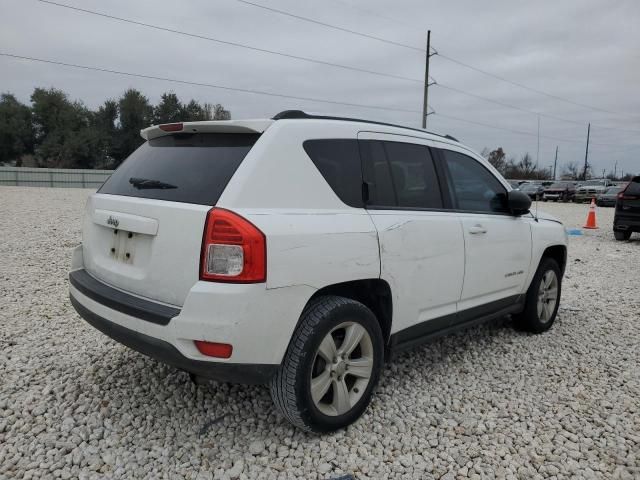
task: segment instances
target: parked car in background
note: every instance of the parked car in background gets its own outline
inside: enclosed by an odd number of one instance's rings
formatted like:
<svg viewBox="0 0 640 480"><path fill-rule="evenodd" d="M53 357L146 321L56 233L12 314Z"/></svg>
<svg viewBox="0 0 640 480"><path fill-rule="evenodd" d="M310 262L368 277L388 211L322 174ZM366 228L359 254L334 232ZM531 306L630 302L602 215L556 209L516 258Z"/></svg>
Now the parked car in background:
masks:
<svg viewBox="0 0 640 480"><path fill-rule="evenodd" d="M528 183L520 186L520 191L527 194L533 200L540 200L544 197L545 188L542 184L536 183Z"/></svg>
<svg viewBox="0 0 640 480"><path fill-rule="evenodd" d="M513 180L509 180L508 182L512 188L512 189L517 190L520 188L520 182L518 181Z"/></svg>
<svg viewBox="0 0 640 480"><path fill-rule="evenodd" d="M624 186L612 186L608 188L603 193L596 195L596 205L603 207L615 207L618 195L624 188Z"/></svg>
<svg viewBox="0 0 640 480"><path fill-rule="evenodd" d="M145 141L88 200L85 211L82 244L73 252L70 291L72 305L88 323L124 345L197 376L228 382L268 384L277 409L293 424L305 430L332 431L352 423L366 410L384 366L395 354L458 329L511 313L518 327L538 334L552 327L559 307L568 240L563 223L547 214L531 215L531 198L514 190L486 160L457 141L418 130L361 120L307 115L300 111L286 111L271 119L190 122L154 126L141 131Z"/></svg>
<svg viewBox="0 0 640 480"><path fill-rule="evenodd" d="M640 176L635 176L626 186L622 191L618 193L613 227L616 240L628 240L633 232L640 232Z"/></svg>
<svg viewBox="0 0 640 480"><path fill-rule="evenodd" d="M610 187L614 186L614 182L608 179L592 179L584 182L577 188L574 200L577 202L588 202L595 198L597 195L602 194Z"/></svg>
<svg viewBox="0 0 640 480"><path fill-rule="evenodd" d="M543 200L546 201L550 200L567 202L575 199L576 189L575 185L571 182L556 182L551 185L544 190Z"/></svg>

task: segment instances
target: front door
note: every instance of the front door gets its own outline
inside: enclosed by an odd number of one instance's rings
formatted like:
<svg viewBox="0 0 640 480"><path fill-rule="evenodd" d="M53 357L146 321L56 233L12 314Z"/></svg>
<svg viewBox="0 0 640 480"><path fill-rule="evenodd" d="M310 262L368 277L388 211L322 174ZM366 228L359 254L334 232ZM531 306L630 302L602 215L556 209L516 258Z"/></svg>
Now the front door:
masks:
<svg viewBox="0 0 640 480"><path fill-rule="evenodd" d="M490 170L478 160L459 151L447 150L441 150L448 174L447 181L456 213L462 224L465 246L465 266L464 283L458 308L460 320L465 320L465 311L475 314L489 313L493 310L498 310L512 304L519 295L523 292L531 260L531 216L514 216L508 213L506 206L507 189ZM481 306L482 311L469 310Z"/></svg>

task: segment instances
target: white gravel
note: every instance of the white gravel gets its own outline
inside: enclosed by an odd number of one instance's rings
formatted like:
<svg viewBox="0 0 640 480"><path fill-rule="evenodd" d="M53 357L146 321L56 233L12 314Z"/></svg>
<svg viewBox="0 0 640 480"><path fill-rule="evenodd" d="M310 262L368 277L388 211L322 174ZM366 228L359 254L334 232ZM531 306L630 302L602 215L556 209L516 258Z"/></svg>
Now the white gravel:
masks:
<svg viewBox="0 0 640 480"><path fill-rule="evenodd" d="M294 429L275 412L266 388L222 384L194 387L185 374L160 364L113 342L81 320L68 303L67 274L71 249L80 242L80 220L88 190L0 187L0 478L333 478L350 472L357 478L640 478L640 235L627 242L615 242L611 230L613 209L597 209L601 229L570 239L570 257L558 321L552 330L538 337L514 331L506 319L451 336L405 354L385 369L378 391L365 417L345 431L326 436L306 435ZM543 204L539 206L564 220L569 228L581 226L588 212L585 205Z"/></svg>

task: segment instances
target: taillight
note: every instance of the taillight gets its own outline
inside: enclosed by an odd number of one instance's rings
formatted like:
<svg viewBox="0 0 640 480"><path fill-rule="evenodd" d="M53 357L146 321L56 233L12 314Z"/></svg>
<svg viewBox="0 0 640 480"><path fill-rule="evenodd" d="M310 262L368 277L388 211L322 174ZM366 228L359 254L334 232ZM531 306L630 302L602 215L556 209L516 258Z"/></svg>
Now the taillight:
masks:
<svg viewBox="0 0 640 480"><path fill-rule="evenodd" d="M165 124L159 125L159 128L164 131L169 132L182 131L183 129L183 123L173 123L171 124Z"/></svg>
<svg viewBox="0 0 640 480"><path fill-rule="evenodd" d="M266 239L263 233L254 225L244 218L231 211L213 207L208 213L205 225L201 252L200 279L207 281L247 283L258 283L266 281Z"/></svg>

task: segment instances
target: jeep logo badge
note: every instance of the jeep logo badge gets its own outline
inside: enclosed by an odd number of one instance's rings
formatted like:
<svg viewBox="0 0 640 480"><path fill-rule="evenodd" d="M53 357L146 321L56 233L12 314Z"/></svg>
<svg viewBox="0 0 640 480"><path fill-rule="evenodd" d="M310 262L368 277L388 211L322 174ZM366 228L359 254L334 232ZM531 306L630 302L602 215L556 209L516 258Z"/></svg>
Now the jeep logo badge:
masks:
<svg viewBox="0 0 640 480"><path fill-rule="evenodd" d="M111 216L109 216L107 220L107 224L110 225L115 226L113 227L117 228L119 224L119 220Z"/></svg>

